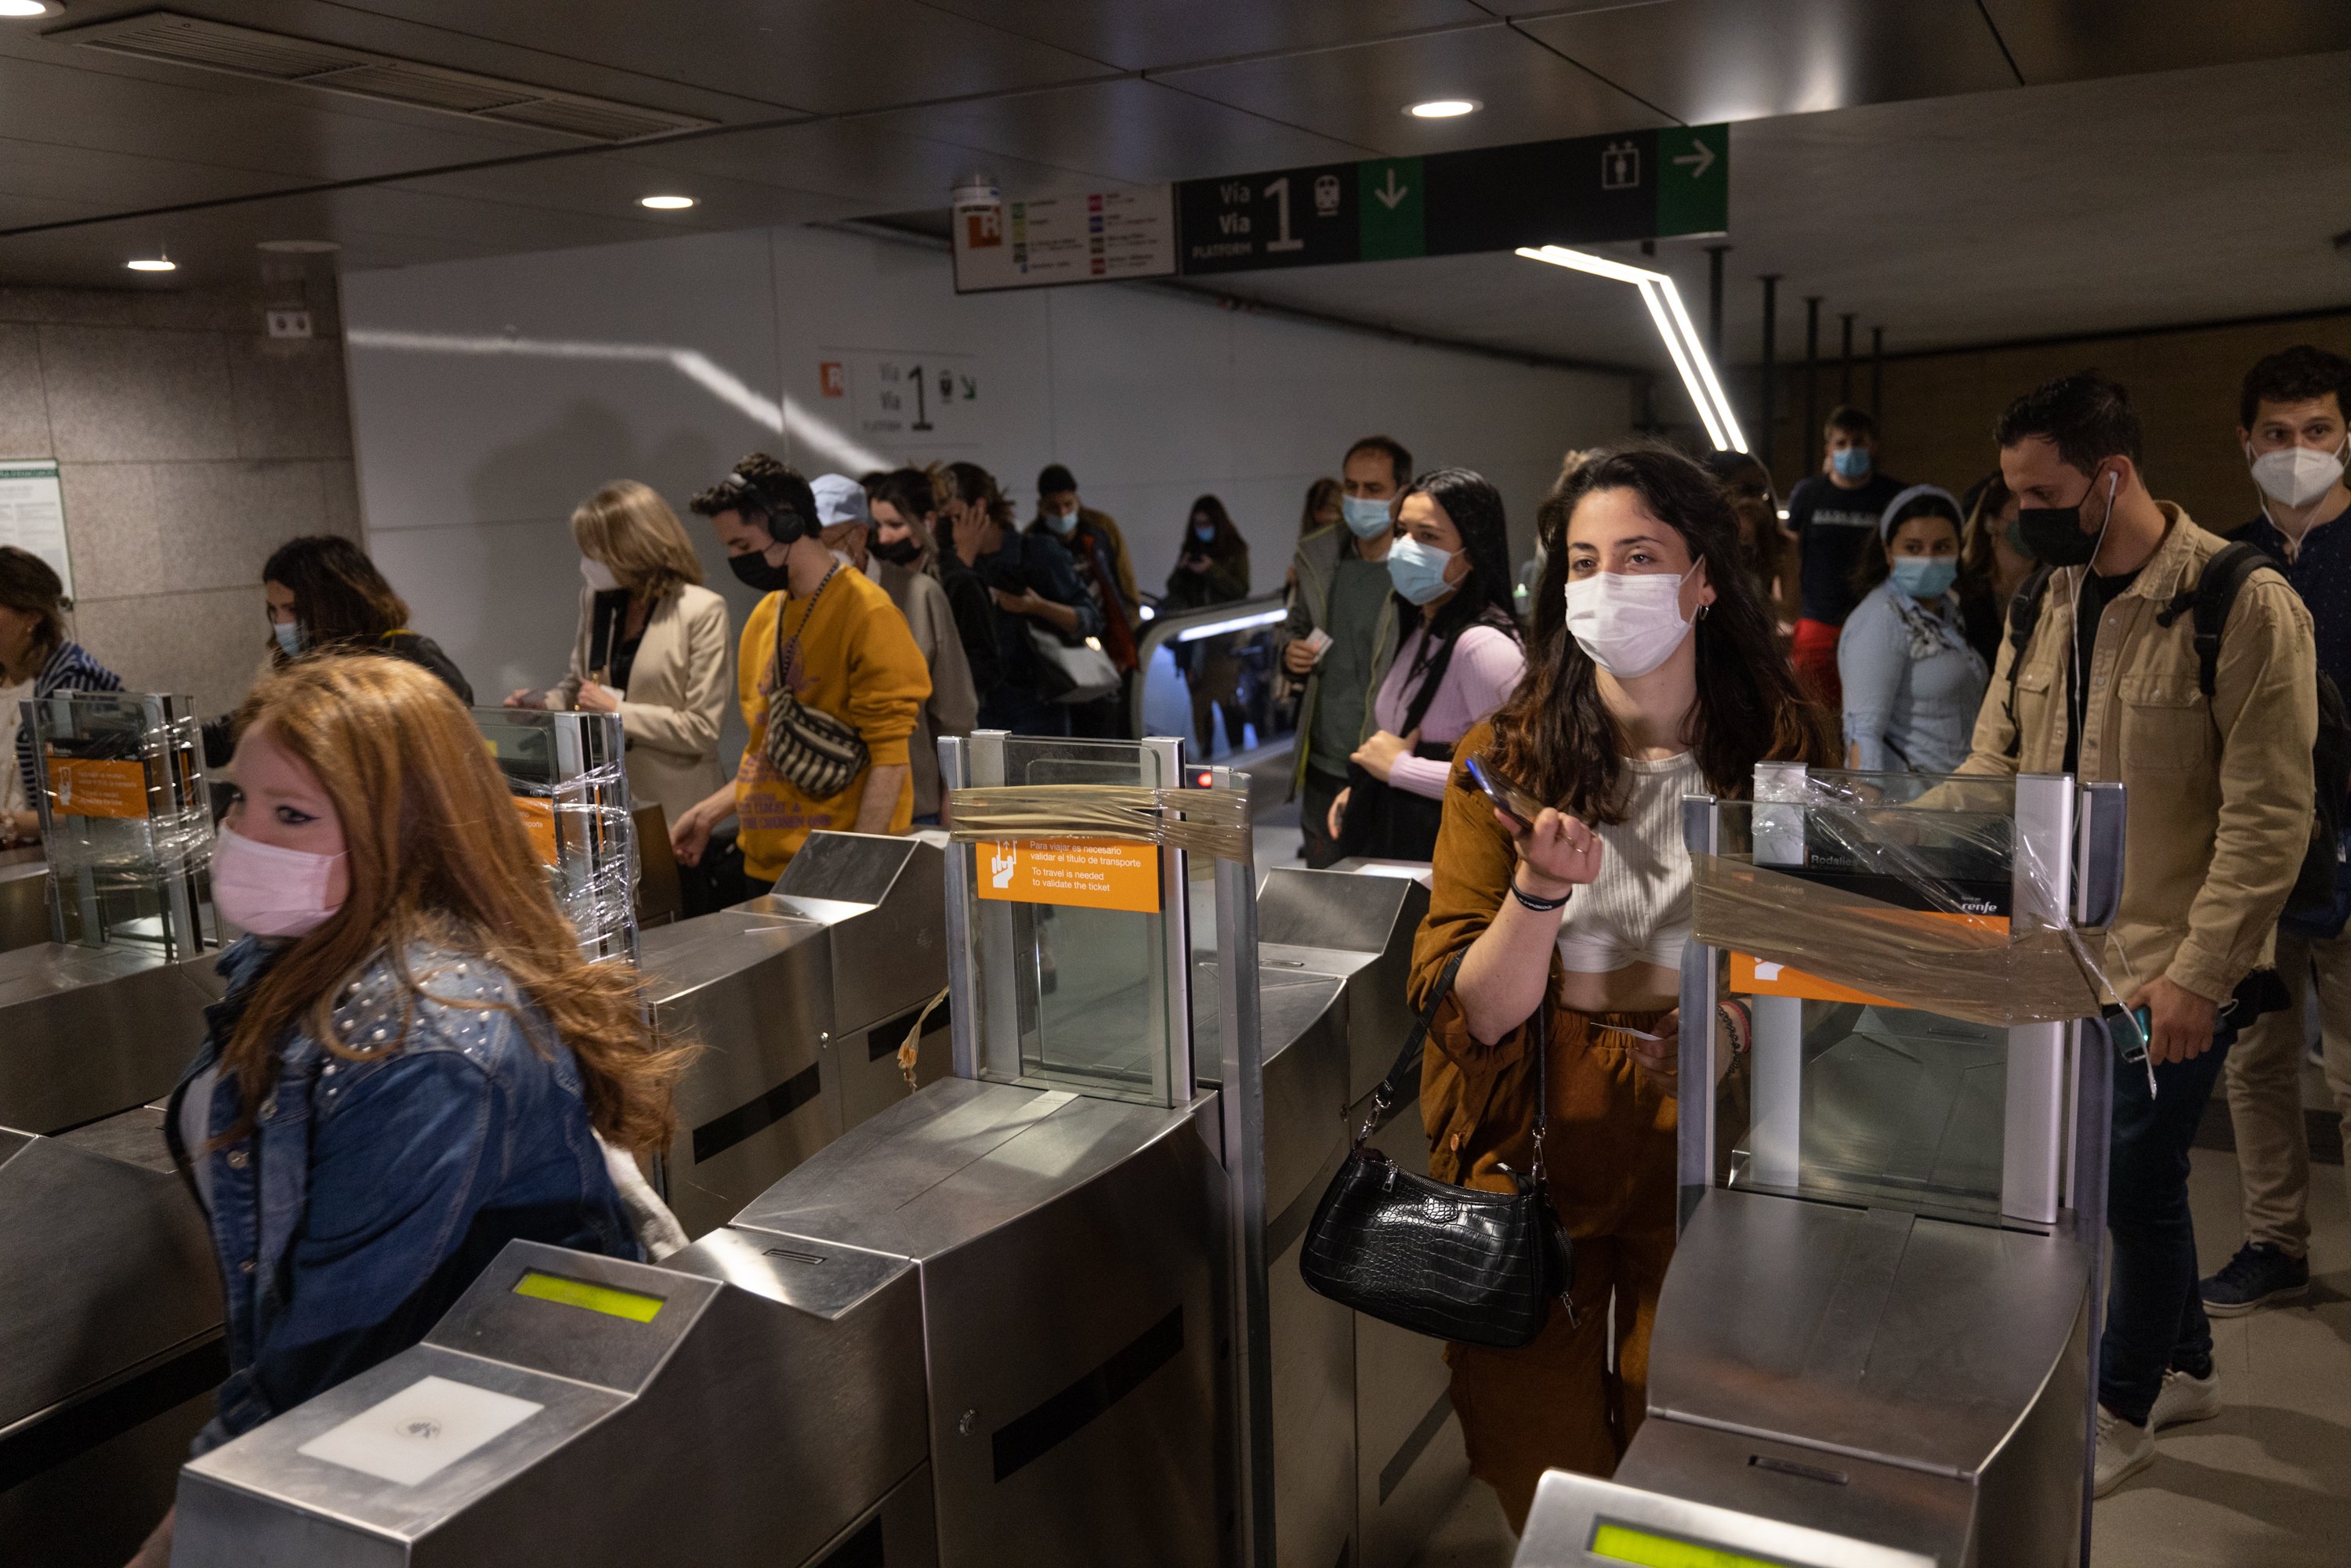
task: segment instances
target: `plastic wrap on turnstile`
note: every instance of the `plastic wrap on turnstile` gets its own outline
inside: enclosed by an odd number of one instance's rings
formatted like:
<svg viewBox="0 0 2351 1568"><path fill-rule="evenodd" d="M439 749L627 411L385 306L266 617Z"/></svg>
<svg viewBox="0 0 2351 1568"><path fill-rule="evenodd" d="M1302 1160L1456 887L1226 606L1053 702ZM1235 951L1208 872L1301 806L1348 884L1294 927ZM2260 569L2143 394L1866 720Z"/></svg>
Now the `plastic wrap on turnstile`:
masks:
<svg viewBox="0 0 2351 1568"><path fill-rule="evenodd" d="M634 822L628 809L624 765L617 761L595 767L551 787L509 778L508 782L530 831L550 834L537 846L550 861L558 904L584 946L624 936L633 922L637 865Z"/></svg>
<svg viewBox="0 0 2351 1568"><path fill-rule="evenodd" d="M1890 800L1855 776L1760 769L1752 821L1753 862L1714 855L1694 856L1693 935L1703 943L1752 955L1909 1008L1998 1028L2094 1016L2124 997L2103 960L2105 933L2034 920L2030 909L2063 908L2057 869L2039 863L2029 840L1991 828L2009 821L2009 809L1970 810L1970 779L1943 780L1913 800ZM1825 844L1871 876L1899 882L1926 907L1914 909L1775 869L1807 865L1807 841ZM2008 920L1987 920L1947 868L1970 857L2020 873L2031 899ZM1982 788L2004 792L2008 781L1985 779Z"/></svg>
<svg viewBox="0 0 2351 1568"><path fill-rule="evenodd" d="M84 872L91 873L99 893L201 873L209 867L214 839L213 817L201 789L191 784L185 808L107 821L107 832L51 834L43 852L56 878L70 879ZM143 764L161 758L167 768L177 766L177 758L202 757L201 722L187 717L162 722L146 732L138 760Z"/></svg>
<svg viewBox="0 0 2351 1568"><path fill-rule="evenodd" d="M1019 839L1106 838L1145 842L1238 862L1250 858L1249 801L1245 791L1229 788L1187 789L1123 785L1061 784L971 787L949 791L951 839L959 843L996 842Z"/></svg>

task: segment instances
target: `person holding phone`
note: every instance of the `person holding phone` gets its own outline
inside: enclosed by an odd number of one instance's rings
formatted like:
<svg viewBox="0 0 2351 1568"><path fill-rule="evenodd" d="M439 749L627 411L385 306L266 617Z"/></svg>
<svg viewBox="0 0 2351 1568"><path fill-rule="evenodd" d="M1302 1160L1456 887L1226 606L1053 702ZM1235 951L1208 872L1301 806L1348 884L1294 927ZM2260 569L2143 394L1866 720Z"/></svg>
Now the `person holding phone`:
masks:
<svg viewBox="0 0 2351 1568"><path fill-rule="evenodd" d="M1167 580L1161 612L1170 615L1247 598L1250 581L1249 548L1218 497L1207 493L1194 501L1176 563ZM1214 757L1216 712L1221 707L1231 752L1244 747L1246 716L1238 697L1242 666L1232 634L1220 635L1174 644L1176 656L1189 686L1196 735L1199 736L1201 761Z"/></svg>
<svg viewBox="0 0 2351 1568"><path fill-rule="evenodd" d="M1678 967L1691 917L1691 867L1679 826L1683 794L1749 795L1756 762L1774 758L1832 766L1838 751L1832 716L1802 695L1776 645L1773 613L1740 558L1738 521L1721 487L1694 461L1659 446L1596 454L1565 481L1563 546L1547 559L1527 676L1495 717L1463 735L1443 805L1429 914L1416 940L1410 1000L1425 1006L1452 955L1467 948L1455 985L1436 1012L1424 1067L1422 1106L1437 1178L1503 1192L1531 1165L1534 1010L1547 1008L1550 1125L1544 1155L1552 1200L1576 1244L1573 1310L1555 1312L1534 1343L1513 1352L1450 1344L1451 1388L1475 1473L1495 1488L1514 1529L1521 1529L1545 1469L1610 1474L1644 1414L1649 1333L1675 1234ZM1704 1023L1743 1050L1749 1021L1734 1002ZM1508 809L1499 810L1467 767L1472 758Z"/></svg>

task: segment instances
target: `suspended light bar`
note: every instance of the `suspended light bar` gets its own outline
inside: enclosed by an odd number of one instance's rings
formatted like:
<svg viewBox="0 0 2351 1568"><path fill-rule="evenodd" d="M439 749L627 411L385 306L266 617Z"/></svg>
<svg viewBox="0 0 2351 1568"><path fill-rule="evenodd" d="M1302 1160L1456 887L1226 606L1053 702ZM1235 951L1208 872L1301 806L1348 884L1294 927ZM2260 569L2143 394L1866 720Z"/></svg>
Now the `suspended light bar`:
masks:
<svg viewBox="0 0 2351 1568"><path fill-rule="evenodd" d="M1517 248L1517 256L1636 286L1715 448L1746 453L1750 449L1671 277L1665 274L1556 246Z"/></svg>

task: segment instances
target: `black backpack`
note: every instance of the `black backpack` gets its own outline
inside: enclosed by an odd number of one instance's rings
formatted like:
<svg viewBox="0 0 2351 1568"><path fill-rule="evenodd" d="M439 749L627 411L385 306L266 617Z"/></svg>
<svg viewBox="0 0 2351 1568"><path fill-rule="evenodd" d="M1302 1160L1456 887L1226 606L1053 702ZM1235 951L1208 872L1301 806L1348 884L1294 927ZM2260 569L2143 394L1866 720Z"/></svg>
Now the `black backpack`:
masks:
<svg viewBox="0 0 2351 1568"><path fill-rule="evenodd" d="M2312 840L2283 914L2325 928L2316 934L2331 936L2345 925L2337 891L2343 826L2351 798L2351 715L2333 680L2322 670L2315 674L2318 722L2312 758L2314 789L2314 821ZM2257 545L2241 542L2228 545L2210 559L2196 584L2174 596L2158 613L2158 624L2168 628L2181 614L2191 614L2199 666L2199 687L2208 702L2213 697L2222 632L2238 591L2257 570L2277 568L2274 559ZM2011 755L2015 755L2022 739L2015 727L2015 700L2022 657L2037 624L2053 568L2038 566L2019 587L2008 608L2007 638L2011 650L2006 701L2011 728Z"/></svg>

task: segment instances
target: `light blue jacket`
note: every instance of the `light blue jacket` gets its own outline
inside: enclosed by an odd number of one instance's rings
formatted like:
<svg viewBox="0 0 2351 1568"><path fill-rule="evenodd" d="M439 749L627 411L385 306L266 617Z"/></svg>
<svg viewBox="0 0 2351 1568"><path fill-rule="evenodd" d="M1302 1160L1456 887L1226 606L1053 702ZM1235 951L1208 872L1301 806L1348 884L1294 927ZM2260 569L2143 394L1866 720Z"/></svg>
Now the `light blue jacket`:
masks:
<svg viewBox="0 0 2351 1568"><path fill-rule="evenodd" d="M1901 591L1889 578L1865 596L1844 623L1837 645L1844 739L1857 754L1855 765L1862 770L1941 774L1954 771L1969 755L1971 734L1989 679L1982 659L1967 644L1956 597L1948 593L1936 604L1917 606L1949 632L1923 651L1896 600Z"/></svg>

